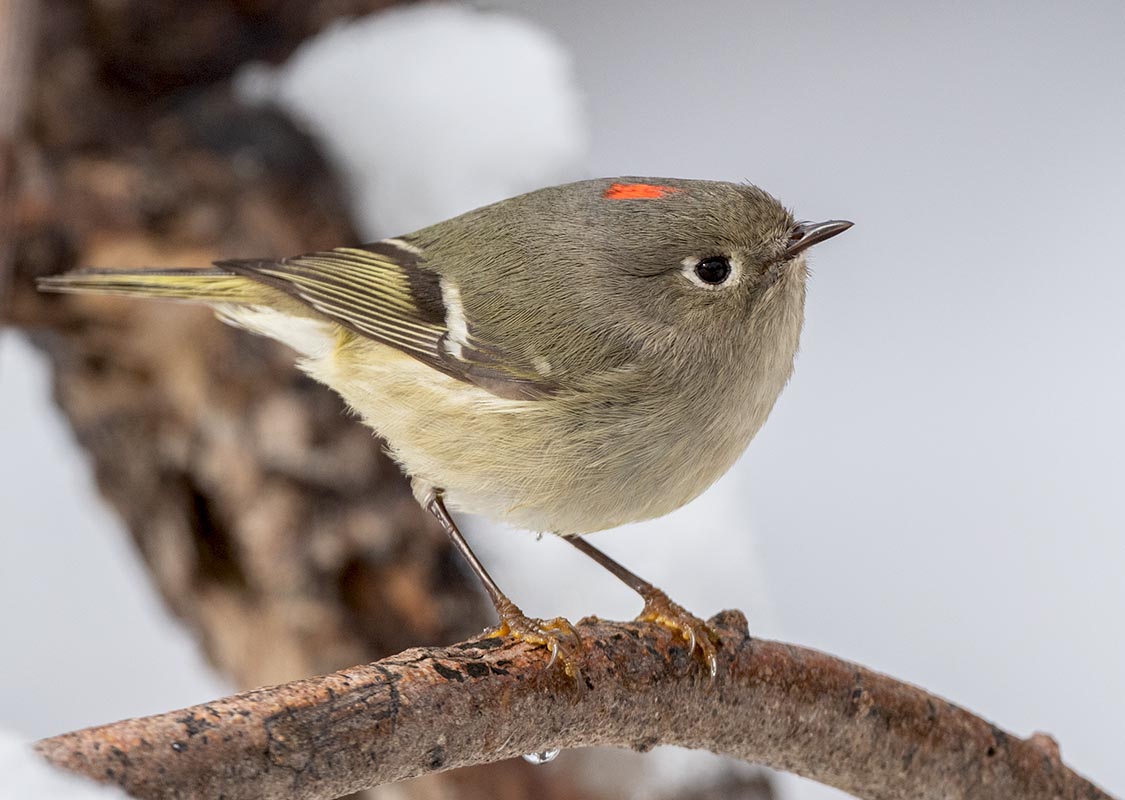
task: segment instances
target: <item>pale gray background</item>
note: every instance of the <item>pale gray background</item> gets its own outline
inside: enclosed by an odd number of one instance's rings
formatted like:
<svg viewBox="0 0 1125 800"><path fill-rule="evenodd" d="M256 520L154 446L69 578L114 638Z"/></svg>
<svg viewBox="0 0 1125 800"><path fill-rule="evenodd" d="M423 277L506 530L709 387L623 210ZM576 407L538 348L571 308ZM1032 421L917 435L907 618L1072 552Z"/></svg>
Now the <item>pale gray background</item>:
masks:
<svg viewBox="0 0 1125 800"><path fill-rule="evenodd" d="M755 630L838 653L934 690L1023 735L1042 728L1058 737L1066 760L1113 792L1125 793L1125 651L1121 621L1125 605L1125 377L1125 267L1121 254L1125 207L1125 4L1119 2L970 4L799 2L514 2L486 4L525 15L553 30L571 52L593 132L587 174L645 174L752 180L776 194L803 218L853 218L857 227L815 252L807 325L797 372L770 421L732 475L688 510L690 524L642 526L597 540L702 614L735 605L756 608ZM82 465L67 459L67 433L41 409L48 403L38 367L9 335L0 352L0 508L0 601L5 635L0 720L33 735L203 699L222 686L202 669L182 634L166 625L110 517L94 503ZM622 594L612 607L591 604L607 590L557 580L548 564L575 565L562 545L483 531L485 550L518 541L536 566L498 568L517 596L540 584L534 612L626 614L636 603ZM49 679L63 663L80 663L98 692L72 687L52 699ZM827 798L835 793L801 783L790 796Z"/></svg>

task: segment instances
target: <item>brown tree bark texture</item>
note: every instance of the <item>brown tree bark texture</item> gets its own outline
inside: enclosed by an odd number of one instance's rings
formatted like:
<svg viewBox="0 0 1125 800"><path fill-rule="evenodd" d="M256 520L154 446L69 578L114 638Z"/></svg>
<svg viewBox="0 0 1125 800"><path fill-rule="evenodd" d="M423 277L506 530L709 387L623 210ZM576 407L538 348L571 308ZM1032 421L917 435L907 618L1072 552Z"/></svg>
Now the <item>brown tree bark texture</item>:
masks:
<svg viewBox="0 0 1125 800"><path fill-rule="evenodd" d="M1063 765L1055 742L1039 733L1024 741L948 702L889 677L812 650L750 637L740 612L726 612L711 620L721 635L719 677L711 682L679 637L656 625L582 621L584 689L579 691L560 669L546 669L547 653L522 644L484 638L443 649L410 650L380 662L157 716L66 734L39 742L38 751L56 764L120 786L142 798L328 798L376 784L555 747L569 748L598 744L648 749L661 742L705 749L799 773L869 800L1106 800L1111 797Z"/></svg>

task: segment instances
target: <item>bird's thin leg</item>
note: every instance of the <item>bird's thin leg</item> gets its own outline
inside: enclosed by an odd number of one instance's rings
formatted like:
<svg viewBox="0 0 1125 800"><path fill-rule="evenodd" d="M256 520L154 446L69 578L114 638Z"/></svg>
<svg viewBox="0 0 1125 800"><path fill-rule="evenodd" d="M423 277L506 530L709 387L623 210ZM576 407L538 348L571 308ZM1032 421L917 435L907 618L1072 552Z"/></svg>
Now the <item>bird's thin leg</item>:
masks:
<svg viewBox="0 0 1125 800"><path fill-rule="evenodd" d="M655 622L680 633L688 643L691 653L698 647L712 678L716 677L718 665L715 642L718 638L709 625L674 602L661 590L637 575L603 552L590 544L580 536L563 536L565 540L606 569L639 594L644 599L644 606L638 620Z"/></svg>
<svg viewBox="0 0 1125 800"><path fill-rule="evenodd" d="M548 668L559 661L569 676L582 686L580 669L573 648L579 643L579 636L573 625L563 617L546 620L527 617L502 591L471 548L449 513L439 493L435 491L425 501L425 508L436 517L451 541L480 580L494 605L499 616L500 624L490 632L491 636L507 636L536 645L545 647L552 653Z"/></svg>

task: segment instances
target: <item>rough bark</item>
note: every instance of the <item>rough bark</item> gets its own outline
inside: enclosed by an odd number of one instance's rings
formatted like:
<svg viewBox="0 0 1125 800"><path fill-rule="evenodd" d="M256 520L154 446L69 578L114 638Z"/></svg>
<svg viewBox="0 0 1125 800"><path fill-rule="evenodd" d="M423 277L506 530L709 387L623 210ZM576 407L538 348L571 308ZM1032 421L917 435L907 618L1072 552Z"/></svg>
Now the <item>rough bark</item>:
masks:
<svg viewBox="0 0 1125 800"><path fill-rule="evenodd" d="M376 663L162 715L71 733L39 742L38 751L55 764L119 785L142 798L329 798L372 785L551 748L572 748L597 744L648 749L660 742L707 749L798 773L870 800L1111 800L1110 796L1065 766L1053 740L1041 733L1025 741L924 690L824 654L787 644L750 639L742 614L730 611L711 620L721 635L719 676L712 683L678 637L655 625L584 621L579 627L583 639L584 687L579 691L560 669L545 669L545 651L495 639L474 640L448 648L408 651Z"/></svg>

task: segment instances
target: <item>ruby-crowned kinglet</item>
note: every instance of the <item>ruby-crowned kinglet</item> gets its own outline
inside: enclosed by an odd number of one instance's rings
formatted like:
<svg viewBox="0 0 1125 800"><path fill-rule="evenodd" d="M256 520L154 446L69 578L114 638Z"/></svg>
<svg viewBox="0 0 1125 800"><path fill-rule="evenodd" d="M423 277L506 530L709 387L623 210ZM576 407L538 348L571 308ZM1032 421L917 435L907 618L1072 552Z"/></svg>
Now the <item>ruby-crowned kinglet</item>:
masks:
<svg viewBox="0 0 1125 800"><path fill-rule="evenodd" d="M481 514L532 530L558 533L638 590L646 600L642 617L678 629L715 672L715 650L706 625L577 535L664 515L690 501L729 469L761 426L792 371L805 309L806 248L850 228L851 222L798 223L778 201L755 186L679 179L611 178L547 188L490 205L398 238L283 259L218 261L212 269L82 271L41 280L42 289L186 299L210 304L225 321L284 342L299 353L302 370L336 390L381 435L411 478L415 494L438 518L485 585L500 613L499 632L549 647L575 678L579 672L566 637L577 635L566 620L529 620L496 586L456 528L445 506Z"/></svg>

